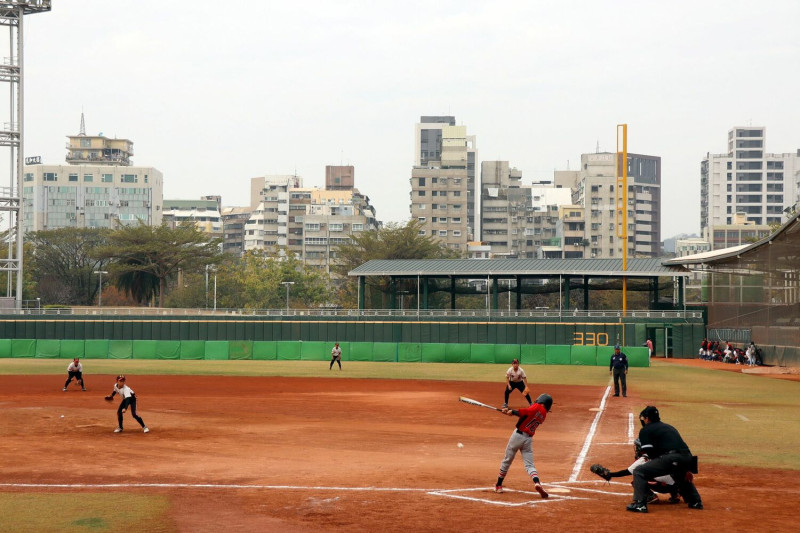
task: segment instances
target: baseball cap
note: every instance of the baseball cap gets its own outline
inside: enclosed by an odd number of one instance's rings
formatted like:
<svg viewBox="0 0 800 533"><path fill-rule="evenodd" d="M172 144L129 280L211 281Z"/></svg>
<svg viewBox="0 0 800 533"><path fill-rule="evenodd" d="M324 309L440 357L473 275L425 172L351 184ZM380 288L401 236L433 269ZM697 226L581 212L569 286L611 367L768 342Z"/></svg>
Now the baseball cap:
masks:
<svg viewBox="0 0 800 533"><path fill-rule="evenodd" d="M617 343L614 347L615 350L620 349L620 345L618 344Z"/></svg>
<svg viewBox="0 0 800 533"><path fill-rule="evenodd" d="M123 375L119 375L116 377L116 381L125 381L126 379L127 378Z"/></svg>

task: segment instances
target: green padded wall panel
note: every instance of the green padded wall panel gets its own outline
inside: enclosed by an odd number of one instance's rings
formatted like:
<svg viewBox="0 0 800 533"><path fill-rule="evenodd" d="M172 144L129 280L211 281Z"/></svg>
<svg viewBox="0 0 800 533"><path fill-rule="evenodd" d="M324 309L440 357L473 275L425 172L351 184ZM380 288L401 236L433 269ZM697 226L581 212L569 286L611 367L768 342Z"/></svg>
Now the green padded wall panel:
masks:
<svg viewBox="0 0 800 533"><path fill-rule="evenodd" d="M132 343L132 357L135 359L156 359L157 357L156 353L157 341L151 340L134 340Z"/></svg>
<svg viewBox="0 0 800 533"><path fill-rule="evenodd" d="M109 341L104 339L87 339L84 344L85 356L88 358L109 358Z"/></svg>
<svg viewBox="0 0 800 533"><path fill-rule="evenodd" d="M172 340L173 341L160 340L162 341L156 341L155 353L156 359L175 360L180 359L181 342Z"/></svg>
<svg viewBox="0 0 800 533"><path fill-rule="evenodd" d="M471 344L470 351L470 362L475 363L495 363L494 352L494 345L478 344Z"/></svg>
<svg viewBox="0 0 800 533"><path fill-rule="evenodd" d="M301 360L301 343L296 341L277 341L277 354L276 358L279 360Z"/></svg>
<svg viewBox="0 0 800 533"><path fill-rule="evenodd" d="M374 342L373 344L372 360L378 362L395 362L397 359L397 343L389 342Z"/></svg>
<svg viewBox="0 0 800 533"><path fill-rule="evenodd" d="M422 345L422 362L429 362L442 363L446 361L446 351L445 344L438 343L436 344L431 343Z"/></svg>
<svg viewBox="0 0 800 533"><path fill-rule="evenodd" d="M108 358L115 359L128 359L132 358L133 348L132 341L128 340L110 340L108 346Z"/></svg>
<svg viewBox="0 0 800 533"><path fill-rule="evenodd" d="M36 341L32 339L12 339L11 352L12 357L34 357L36 350Z"/></svg>
<svg viewBox="0 0 800 533"><path fill-rule="evenodd" d="M39 339L36 343L36 350L35 357L40 358L57 358L60 354L60 341L51 339Z"/></svg>
<svg viewBox="0 0 800 533"><path fill-rule="evenodd" d="M334 347L325 342L315 341L311 341L309 342L300 342L300 355L302 360L317 361L330 360L331 356L330 350ZM345 360L344 352L344 348L340 345L342 349L342 360Z"/></svg>
<svg viewBox="0 0 800 533"><path fill-rule="evenodd" d="M418 343L398 343L398 362L422 362L422 345Z"/></svg>
<svg viewBox="0 0 800 533"><path fill-rule="evenodd" d="M81 358L85 356L85 340L80 340L67 339L60 342L60 357L68 359Z"/></svg>
<svg viewBox="0 0 800 533"><path fill-rule="evenodd" d="M500 364L509 364L509 366L514 359L519 359L520 355L520 346L517 344L498 344L494 346L494 362Z"/></svg>
<svg viewBox="0 0 800 533"><path fill-rule="evenodd" d="M596 366L597 362L597 346L588 346L574 345L571 346L570 359L570 364L575 365Z"/></svg>
<svg viewBox="0 0 800 533"><path fill-rule="evenodd" d="M205 359L205 348L206 342L201 340L188 340L184 341L181 341L180 345L179 358L183 360L201 360Z"/></svg>
<svg viewBox="0 0 800 533"><path fill-rule="evenodd" d="M471 348L470 344L464 343L449 343L445 344L446 354L446 362L453 363L470 362L471 354Z"/></svg>
<svg viewBox="0 0 800 533"><path fill-rule="evenodd" d="M569 365L571 362L571 346L567 345L546 345L546 364L551 365L551 364L558 365Z"/></svg>
<svg viewBox="0 0 800 533"><path fill-rule="evenodd" d="M253 346L253 360L275 360L277 356L277 345L276 341L254 341Z"/></svg>
<svg viewBox="0 0 800 533"><path fill-rule="evenodd" d="M231 340L229 346L229 359L234 360L253 360L253 345L252 341L238 340L235 341Z"/></svg>
<svg viewBox="0 0 800 533"><path fill-rule="evenodd" d="M209 340L211 341L206 341L205 352L205 360L227 360L229 357L229 341Z"/></svg>
<svg viewBox="0 0 800 533"><path fill-rule="evenodd" d="M525 364L544 365L546 362L546 345L530 344L525 344L520 347L520 363Z"/></svg>

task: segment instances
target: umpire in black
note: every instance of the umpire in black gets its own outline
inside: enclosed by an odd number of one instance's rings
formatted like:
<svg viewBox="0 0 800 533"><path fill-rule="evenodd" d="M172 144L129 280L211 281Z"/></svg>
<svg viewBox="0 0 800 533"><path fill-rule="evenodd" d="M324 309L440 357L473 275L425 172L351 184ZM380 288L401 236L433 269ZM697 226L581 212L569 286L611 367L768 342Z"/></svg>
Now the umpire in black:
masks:
<svg viewBox="0 0 800 533"><path fill-rule="evenodd" d="M639 433L643 453L651 460L636 468L633 474L633 485L634 491L633 502L627 506L627 511L647 513L646 501L649 494L648 481L660 476L669 475L674 479L680 494L691 509L703 509L701 498L692 481L691 472L696 472L696 460L677 430L670 425L661 422L658 410L655 406L647 406L639 415L642 428Z"/></svg>
<svg viewBox="0 0 800 533"><path fill-rule="evenodd" d="M628 362L627 357L624 353L620 352L620 345L615 345L613 354L610 360L609 369L613 376L615 392L614 396L617 397L620 395L620 382L621 380L622 396L626 397L626 375L628 371Z"/></svg>

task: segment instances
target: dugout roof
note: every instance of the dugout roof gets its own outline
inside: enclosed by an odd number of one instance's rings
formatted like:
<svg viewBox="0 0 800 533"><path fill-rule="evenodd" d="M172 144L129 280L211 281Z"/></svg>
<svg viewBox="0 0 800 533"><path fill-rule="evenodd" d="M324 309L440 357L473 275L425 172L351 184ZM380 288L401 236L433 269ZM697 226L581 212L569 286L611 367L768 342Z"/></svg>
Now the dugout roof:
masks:
<svg viewBox="0 0 800 533"><path fill-rule="evenodd" d="M667 265L663 259L627 259L627 270L623 270L622 259L505 259L417 259L371 260L349 272L349 276L419 276L434 277L447 276L468 277L527 276L534 277L569 276L605 277L636 277L649 278L663 276L687 277L692 274L683 264Z"/></svg>

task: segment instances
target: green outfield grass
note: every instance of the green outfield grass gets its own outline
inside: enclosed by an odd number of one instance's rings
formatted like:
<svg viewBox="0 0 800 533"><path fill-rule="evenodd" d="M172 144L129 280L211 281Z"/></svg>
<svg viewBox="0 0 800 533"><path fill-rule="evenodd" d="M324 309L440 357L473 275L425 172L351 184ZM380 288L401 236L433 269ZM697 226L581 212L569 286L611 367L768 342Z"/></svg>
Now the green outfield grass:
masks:
<svg viewBox="0 0 800 533"><path fill-rule="evenodd" d="M1 493L0 498L0 516L4 517L0 530L5 531L55 532L72 533L92 531L97 533L116 531L167 532L176 531L175 523L168 517L169 501L168 497L131 494L101 494L95 493L61 494Z"/></svg>

